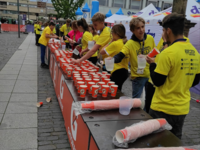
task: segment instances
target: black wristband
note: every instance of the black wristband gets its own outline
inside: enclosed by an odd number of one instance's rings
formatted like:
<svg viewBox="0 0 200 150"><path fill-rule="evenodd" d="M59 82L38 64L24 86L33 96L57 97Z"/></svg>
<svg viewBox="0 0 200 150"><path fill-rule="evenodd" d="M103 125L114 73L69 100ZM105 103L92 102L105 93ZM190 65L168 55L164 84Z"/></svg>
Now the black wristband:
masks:
<svg viewBox="0 0 200 150"><path fill-rule="evenodd" d="M167 42L163 42L163 46L165 46L167 44L168 46L168 43Z"/></svg>

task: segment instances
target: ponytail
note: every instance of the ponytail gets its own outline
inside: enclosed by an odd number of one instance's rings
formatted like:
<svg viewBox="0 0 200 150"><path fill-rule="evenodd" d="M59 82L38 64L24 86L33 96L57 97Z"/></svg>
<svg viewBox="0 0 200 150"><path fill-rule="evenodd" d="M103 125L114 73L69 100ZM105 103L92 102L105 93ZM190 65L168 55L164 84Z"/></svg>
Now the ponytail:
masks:
<svg viewBox="0 0 200 150"><path fill-rule="evenodd" d="M81 19L77 21L77 25L79 26L83 26L81 27L85 30L83 31L89 31L89 28L87 23L85 19L83 18L81 18Z"/></svg>

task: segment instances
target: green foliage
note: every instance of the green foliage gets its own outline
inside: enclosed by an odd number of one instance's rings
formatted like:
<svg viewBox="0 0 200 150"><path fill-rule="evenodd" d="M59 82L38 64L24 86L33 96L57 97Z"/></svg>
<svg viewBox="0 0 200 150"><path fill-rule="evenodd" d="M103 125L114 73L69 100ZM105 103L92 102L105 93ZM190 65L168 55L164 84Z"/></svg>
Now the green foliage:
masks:
<svg viewBox="0 0 200 150"><path fill-rule="evenodd" d="M85 0L51 0L56 12L57 12L57 17L59 18L61 18L68 19L66 18L75 19L76 16L75 13L79 6L80 7L81 7L84 1Z"/></svg>

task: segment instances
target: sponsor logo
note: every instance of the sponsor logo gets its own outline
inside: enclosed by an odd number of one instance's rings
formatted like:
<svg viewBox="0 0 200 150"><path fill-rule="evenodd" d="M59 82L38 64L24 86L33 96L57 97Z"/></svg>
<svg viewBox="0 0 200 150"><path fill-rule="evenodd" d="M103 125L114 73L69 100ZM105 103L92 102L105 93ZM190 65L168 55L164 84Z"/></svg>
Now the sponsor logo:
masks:
<svg viewBox="0 0 200 150"><path fill-rule="evenodd" d="M158 13L153 11L155 10L151 10L151 13L150 11L149 16L154 15L152 14Z"/></svg>
<svg viewBox="0 0 200 150"><path fill-rule="evenodd" d="M68 71L68 75L71 75L71 71Z"/></svg>
<svg viewBox="0 0 200 150"><path fill-rule="evenodd" d="M63 75L61 76L60 85L60 93L58 97L58 98L62 112L63 110L63 106L62 101L64 92L64 88L63 83L64 85L64 80L65 80Z"/></svg>
<svg viewBox="0 0 200 150"><path fill-rule="evenodd" d="M162 15L166 16L172 13L170 12L165 12L163 13L156 14L153 16L158 16Z"/></svg>
<svg viewBox="0 0 200 150"><path fill-rule="evenodd" d="M114 88L111 88L111 93L114 93Z"/></svg>
<svg viewBox="0 0 200 150"><path fill-rule="evenodd" d="M80 93L82 96L85 92L85 90L83 89L82 90L81 88Z"/></svg>
<svg viewBox="0 0 200 150"><path fill-rule="evenodd" d="M75 116L74 111L74 109L72 105L71 107L71 124L70 122L71 126L71 129L73 140L71 140L71 141L75 140L73 141L76 141L77 135L77 131L78 125L75 117L73 116ZM78 115L77 118L78 120Z"/></svg>
<svg viewBox="0 0 200 150"><path fill-rule="evenodd" d="M148 20L147 19L146 24L150 24L150 21Z"/></svg>
<svg viewBox="0 0 200 150"><path fill-rule="evenodd" d="M156 34L154 33L150 33L150 28L147 33L148 34L152 36L154 39Z"/></svg>
<svg viewBox="0 0 200 150"><path fill-rule="evenodd" d="M96 95L98 94L98 90L97 88L94 92L95 96Z"/></svg>
<svg viewBox="0 0 200 150"><path fill-rule="evenodd" d="M54 78L53 82L54 84L54 88L56 85L56 78L57 74L56 76L57 72L56 74L57 63L55 61L54 70Z"/></svg>
<svg viewBox="0 0 200 150"><path fill-rule="evenodd" d="M106 89L102 89L102 93L105 94L106 93Z"/></svg>
<svg viewBox="0 0 200 150"><path fill-rule="evenodd" d="M200 8L199 8L196 6L192 6L191 12L191 14L192 12L191 17L195 18L200 17Z"/></svg>

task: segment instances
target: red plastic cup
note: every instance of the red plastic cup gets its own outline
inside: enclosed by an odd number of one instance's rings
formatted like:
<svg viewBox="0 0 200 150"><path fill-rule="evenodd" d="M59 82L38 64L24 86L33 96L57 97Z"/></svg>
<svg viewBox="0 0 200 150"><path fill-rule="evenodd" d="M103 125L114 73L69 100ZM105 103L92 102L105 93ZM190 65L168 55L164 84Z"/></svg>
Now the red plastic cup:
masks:
<svg viewBox="0 0 200 150"><path fill-rule="evenodd" d="M88 80L87 77L85 80L85 84L88 85L88 82L92 82L92 79L88 78Z"/></svg>
<svg viewBox="0 0 200 150"><path fill-rule="evenodd" d="M92 96L93 98L97 98L98 94L99 86L97 85L92 85Z"/></svg>
<svg viewBox="0 0 200 150"><path fill-rule="evenodd" d="M109 79L111 75L108 73L107 75L106 73L106 77Z"/></svg>
<svg viewBox="0 0 200 150"><path fill-rule="evenodd" d="M160 53L160 51L156 48L154 48L148 55L149 57L153 57Z"/></svg>
<svg viewBox="0 0 200 150"><path fill-rule="evenodd" d="M66 69L67 71L67 77L70 78L71 78L73 69L72 68L68 68Z"/></svg>
<svg viewBox="0 0 200 150"><path fill-rule="evenodd" d="M103 71L102 74L107 74L107 72L105 71Z"/></svg>
<svg viewBox="0 0 200 150"><path fill-rule="evenodd" d="M87 86L85 85L80 85L80 89L79 87L80 91L80 96L81 98L85 98L87 90Z"/></svg>
<svg viewBox="0 0 200 150"><path fill-rule="evenodd" d="M93 75L92 79L100 79L100 77L96 75Z"/></svg>
<svg viewBox="0 0 200 150"><path fill-rule="evenodd" d="M102 97L107 97L109 89L109 86L107 85L102 85Z"/></svg>
<svg viewBox="0 0 200 150"><path fill-rule="evenodd" d="M111 93L111 85L115 85L115 82L109 81L111 82L108 82L109 89L109 93Z"/></svg>
<svg viewBox="0 0 200 150"><path fill-rule="evenodd" d="M77 82L82 81L84 80L81 78L76 78L75 85L76 88L77 86Z"/></svg>
<svg viewBox="0 0 200 150"><path fill-rule="evenodd" d="M87 87L88 85L88 90L89 94L92 94L92 85L96 85L95 84L94 82L88 82Z"/></svg>
<svg viewBox="0 0 200 150"><path fill-rule="evenodd" d="M77 83L77 88L79 94L80 92L80 85L85 85L85 82L79 81Z"/></svg>
<svg viewBox="0 0 200 150"><path fill-rule="evenodd" d="M96 72L99 72L99 67L94 66L96 67L94 68L98 71Z"/></svg>
<svg viewBox="0 0 200 150"><path fill-rule="evenodd" d="M94 77L93 82L95 82L96 86L99 81L100 83L100 79L95 79Z"/></svg>
<svg viewBox="0 0 200 150"><path fill-rule="evenodd" d="M99 76L103 75L99 72L95 73Z"/></svg>
<svg viewBox="0 0 200 150"><path fill-rule="evenodd" d="M110 79L105 79L102 81L106 83L107 86L108 82L110 82Z"/></svg>
<svg viewBox="0 0 200 150"><path fill-rule="evenodd" d="M73 52L69 52L68 55L69 58L71 58L73 54Z"/></svg>
<svg viewBox="0 0 200 150"><path fill-rule="evenodd" d="M73 70L72 75L76 74L80 74L79 73L78 71L74 71Z"/></svg>
<svg viewBox="0 0 200 150"><path fill-rule="evenodd" d="M82 69L78 68L77 71L81 74L82 73Z"/></svg>
<svg viewBox="0 0 200 150"><path fill-rule="evenodd" d="M74 74L73 76L73 80L75 83L76 79L76 78L80 78L82 77L78 74Z"/></svg>
<svg viewBox="0 0 200 150"><path fill-rule="evenodd" d="M85 82L85 79L90 78L88 75L84 75L83 77L82 75L82 77Z"/></svg>
<svg viewBox="0 0 200 150"><path fill-rule="evenodd" d="M111 97L116 97L117 92L118 88L118 85L111 85Z"/></svg>
<svg viewBox="0 0 200 150"><path fill-rule="evenodd" d="M105 82L98 82L97 84L99 87L99 93L102 93L102 85L105 85Z"/></svg>
<svg viewBox="0 0 200 150"><path fill-rule="evenodd" d="M82 74L88 74L88 72L86 72L82 71Z"/></svg>
<svg viewBox="0 0 200 150"><path fill-rule="evenodd" d="M108 79L107 76L101 76L101 80L104 82L105 79Z"/></svg>
<svg viewBox="0 0 200 150"><path fill-rule="evenodd" d="M197 103L200 103L200 100L196 100Z"/></svg>

